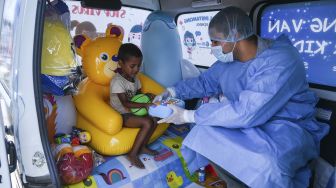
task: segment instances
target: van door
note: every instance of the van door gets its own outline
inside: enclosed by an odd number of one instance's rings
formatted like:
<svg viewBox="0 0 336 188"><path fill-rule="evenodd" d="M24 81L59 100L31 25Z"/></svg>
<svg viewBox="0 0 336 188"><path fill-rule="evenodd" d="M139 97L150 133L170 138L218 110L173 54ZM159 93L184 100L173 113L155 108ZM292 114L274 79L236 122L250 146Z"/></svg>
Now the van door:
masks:
<svg viewBox="0 0 336 188"><path fill-rule="evenodd" d="M1 162L0 167L2 178L0 177L2 181L8 181L3 186L0 182L0 187L10 187L10 182L9 173L14 170L18 163L18 170L11 174L15 174L16 179L12 181L12 187L22 187L21 183L30 186L45 186L58 183L56 170L53 165L54 160L47 141L43 142L47 131L42 131L44 117L42 112L43 106L42 97L39 98L39 79L40 59L42 39L41 39L43 28L43 16L46 0L0 0L0 99L2 118L0 122L0 156ZM4 147L10 155L7 163L7 156ZM18 159L16 162L15 147Z"/></svg>
<svg viewBox="0 0 336 188"><path fill-rule="evenodd" d="M19 3L19 1L11 1L10 3L4 1L0 1L0 67L0 131L0 187L11 187L11 182L10 173L15 171L17 162L16 157L16 151L15 146L13 140L13 132L11 124L11 119L9 115L10 105L10 96L11 80L9 75L11 74L12 63L13 35L11 34L11 30L14 26L14 19L11 19L15 13L6 11L9 6L17 6Z"/></svg>

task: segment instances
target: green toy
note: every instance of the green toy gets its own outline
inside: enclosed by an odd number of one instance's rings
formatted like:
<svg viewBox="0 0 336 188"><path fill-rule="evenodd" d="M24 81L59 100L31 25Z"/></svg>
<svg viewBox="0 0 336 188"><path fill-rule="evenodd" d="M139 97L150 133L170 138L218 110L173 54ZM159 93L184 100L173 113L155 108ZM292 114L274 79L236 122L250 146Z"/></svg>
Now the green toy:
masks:
<svg viewBox="0 0 336 188"><path fill-rule="evenodd" d="M197 174L196 173L192 174L189 171L187 167L187 165L184 159L180 150L182 146L183 138L179 136L175 136L177 137L165 139L162 143L167 146L175 152L178 156L179 157L183 167L184 172L186 176L190 181L195 182L198 180Z"/></svg>
<svg viewBox="0 0 336 188"><path fill-rule="evenodd" d="M151 101L150 97L146 96L148 95L142 94L138 94L134 96L133 96L131 100L132 102L139 103L150 103ZM131 108L131 112L135 115L140 116L148 115L146 114L148 113L146 108Z"/></svg>

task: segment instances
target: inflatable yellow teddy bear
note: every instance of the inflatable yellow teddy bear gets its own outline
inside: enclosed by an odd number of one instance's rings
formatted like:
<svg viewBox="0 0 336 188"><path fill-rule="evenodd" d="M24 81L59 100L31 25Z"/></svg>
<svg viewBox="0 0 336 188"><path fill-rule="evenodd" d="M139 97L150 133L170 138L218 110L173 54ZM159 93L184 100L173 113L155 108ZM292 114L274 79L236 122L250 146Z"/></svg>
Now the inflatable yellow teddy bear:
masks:
<svg viewBox="0 0 336 188"><path fill-rule="evenodd" d="M117 58L118 50L122 43L123 35L123 29L115 25L109 25L106 31L106 37L97 37L94 41L84 35L77 35L74 39L77 53L82 57L83 68L88 77L79 84L79 92L74 98L75 105L77 109L77 127L90 132L92 137L90 143L91 147L101 154L108 155L118 155L126 153L130 150L132 146L139 129L123 127L121 115L109 105L110 88L109 86L118 62ZM163 87L158 84L143 74L139 74L138 77L141 82L143 93L151 93L158 94L163 91ZM158 138L167 128L169 124L163 124L158 126L151 138L151 142Z"/></svg>

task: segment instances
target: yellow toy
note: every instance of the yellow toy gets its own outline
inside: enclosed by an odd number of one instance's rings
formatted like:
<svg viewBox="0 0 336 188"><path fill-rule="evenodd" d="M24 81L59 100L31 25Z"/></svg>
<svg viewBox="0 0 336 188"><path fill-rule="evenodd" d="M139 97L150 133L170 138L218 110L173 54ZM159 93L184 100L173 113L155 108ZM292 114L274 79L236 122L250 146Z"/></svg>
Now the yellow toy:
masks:
<svg viewBox="0 0 336 188"><path fill-rule="evenodd" d="M183 138L178 136L175 136L177 137L165 139L162 143L171 149L176 152L176 153L180 159L183 167L184 172L188 179L194 182L197 180L197 177L195 173L194 174L190 174L189 169L188 171L187 165L184 159L180 150L182 146Z"/></svg>
<svg viewBox="0 0 336 188"><path fill-rule="evenodd" d="M69 185L64 186L64 188L98 188L97 184L95 180L94 176L89 176L89 177L81 182L75 184Z"/></svg>
<svg viewBox="0 0 336 188"><path fill-rule="evenodd" d="M42 63L41 70L42 74L57 76L65 76L70 75L72 70L76 68L75 55L71 49L72 39L69 32L66 28L62 22L58 21L50 20L46 19L44 26L43 42L42 53Z"/></svg>
<svg viewBox="0 0 336 188"><path fill-rule="evenodd" d="M124 128L122 124L122 118L120 114L110 106L109 102L110 90L110 81L114 75L114 71L117 67L118 60L117 56L118 50L122 43L123 31L119 26L109 25L106 31L106 37L99 37L94 40L90 40L86 35L79 35L74 38L77 53L82 56L82 62L84 70L88 77L80 83L78 95L74 96L74 102L78 112L77 121L77 127L85 130L91 133L91 139L90 146L99 153L106 155L118 155L126 153L130 150L132 146L139 129L131 128ZM143 74L139 74L138 77L142 85L142 92L158 94L163 91L163 87L158 84ZM158 126L151 138L151 142L158 138L167 128L169 124L163 124Z"/></svg>
<svg viewBox="0 0 336 188"><path fill-rule="evenodd" d="M183 180L182 176L177 176L175 172L174 171L170 171L166 176L166 180L169 187L172 188L180 188L178 187L182 186L183 182Z"/></svg>

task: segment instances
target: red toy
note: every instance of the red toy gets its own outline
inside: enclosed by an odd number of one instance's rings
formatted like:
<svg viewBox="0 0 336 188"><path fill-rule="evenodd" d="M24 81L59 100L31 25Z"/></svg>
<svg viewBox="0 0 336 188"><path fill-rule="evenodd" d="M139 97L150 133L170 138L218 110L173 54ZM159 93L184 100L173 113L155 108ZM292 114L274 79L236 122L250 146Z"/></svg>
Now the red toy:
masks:
<svg viewBox="0 0 336 188"><path fill-rule="evenodd" d="M66 143L58 145L57 145L55 149L56 157L56 163L59 174L64 184L72 184L80 182L85 179L90 175L93 168L93 156L91 150L86 146L81 145L75 146L72 147L70 144Z"/></svg>

